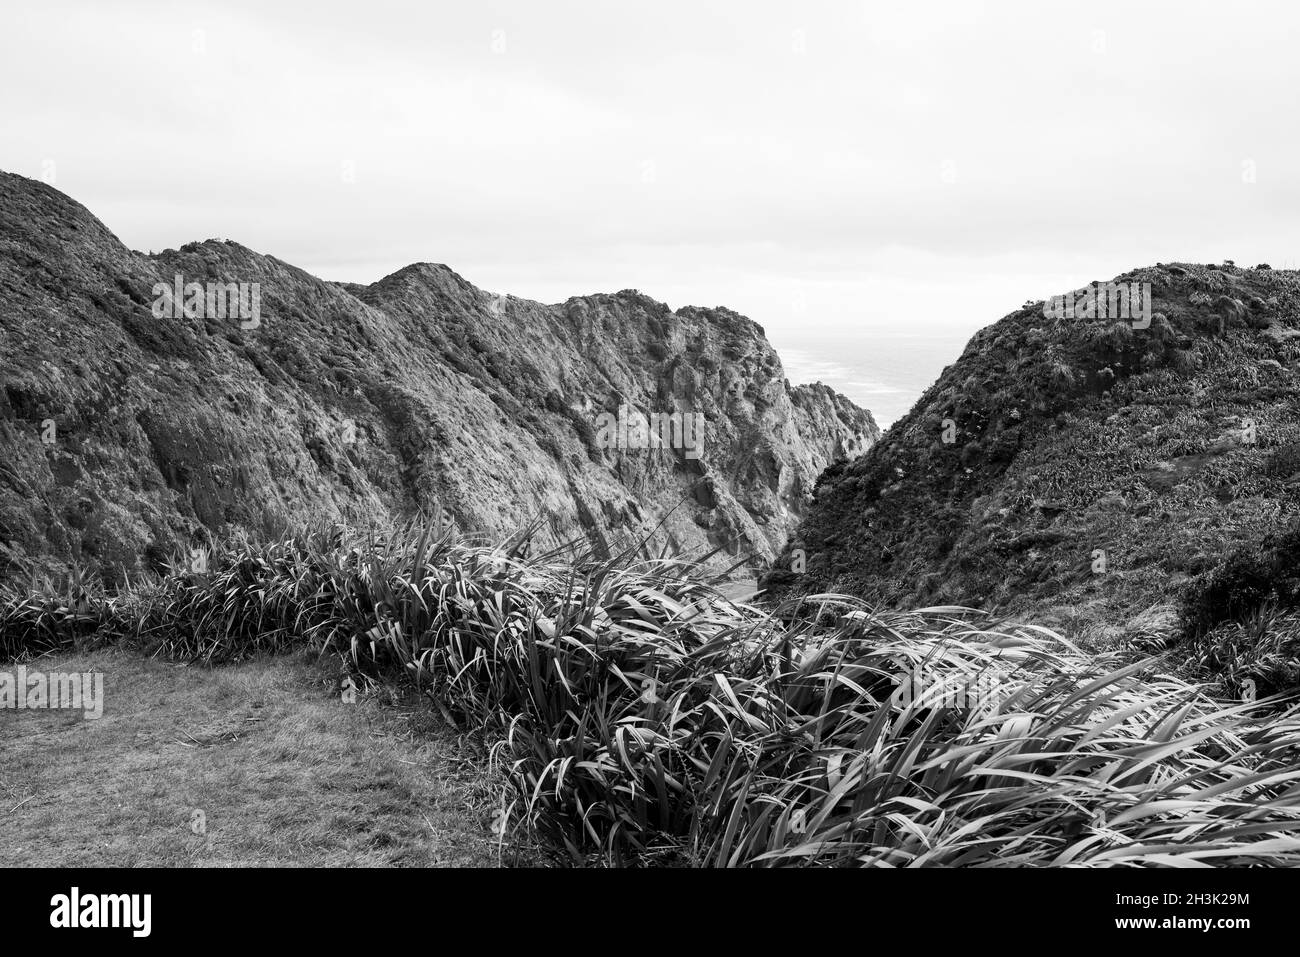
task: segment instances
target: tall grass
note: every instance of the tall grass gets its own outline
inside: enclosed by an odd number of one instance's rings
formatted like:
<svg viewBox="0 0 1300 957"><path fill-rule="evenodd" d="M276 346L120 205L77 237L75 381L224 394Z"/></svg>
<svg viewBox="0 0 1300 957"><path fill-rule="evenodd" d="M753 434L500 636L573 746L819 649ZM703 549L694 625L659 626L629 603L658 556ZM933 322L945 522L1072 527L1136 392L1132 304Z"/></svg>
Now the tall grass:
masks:
<svg viewBox="0 0 1300 957"><path fill-rule="evenodd" d="M494 759L506 765L518 789L513 818L547 834L575 860L725 866L825 865L886 866L1239 864L1300 864L1300 719L1289 709L1261 721L1251 705L1225 706L1153 665L1086 656L1046 629L1000 624L955 607L883 613L844 596L822 595L770 611L729 601L686 565L667 560L569 550L524 559L519 541L497 548L470 544L428 527L383 535L320 531L264 546L243 545L212 555L209 575L174 570L106 597L78 583L13 593L0 600L0 653L13 657L96 640L128 643L150 653L211 662L303 643L338 652L372 675L404 674L432 696L450 720L495 734ZM918 675L927 689L961 688L960 702L909 691Z"/></svg>

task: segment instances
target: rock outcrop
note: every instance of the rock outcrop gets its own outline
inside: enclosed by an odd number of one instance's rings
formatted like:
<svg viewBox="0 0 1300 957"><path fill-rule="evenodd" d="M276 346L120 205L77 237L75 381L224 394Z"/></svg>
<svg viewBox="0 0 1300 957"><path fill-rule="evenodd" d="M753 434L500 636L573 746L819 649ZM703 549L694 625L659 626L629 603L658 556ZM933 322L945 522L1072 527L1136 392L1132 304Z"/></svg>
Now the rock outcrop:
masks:
<svg viewBox="0 0 1300 957"><path fill-rule="evenodd" d="M413 264L369 286L332 283L232 242L207 241L149 256L128 250L86 209L45 184L0 172L0 576L71 562L101 569L110 578L167 561L178 552L241 528L262 536L317 519L364 522L381 515L446 512L465 530L501 537L540 519L545 538L650 536L656 546L692 555L718 547L731 561L770 562L800 518L818 473L867 449L879 433L870 415L823 385L791 387L760 326L728 309L671 308L635 291L576 298L555 306L486 293L443 265ZM702 415L702 443L666 431L668 447L638 448L637 413ZM177 278L216 292L170 310L160 290ZM228 283L245 284L244 313L222 299ZM622 407L629 428L609 428Z"/></svg>

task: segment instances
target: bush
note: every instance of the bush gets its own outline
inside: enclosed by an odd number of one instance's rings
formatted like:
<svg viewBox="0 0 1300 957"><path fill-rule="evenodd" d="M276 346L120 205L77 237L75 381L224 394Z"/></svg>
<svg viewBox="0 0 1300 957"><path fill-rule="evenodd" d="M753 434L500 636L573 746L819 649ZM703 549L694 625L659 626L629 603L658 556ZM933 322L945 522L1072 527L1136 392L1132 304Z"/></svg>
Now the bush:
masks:
<svg viewBox="0 0 1300 957"><path fill-rule="evenodd" d="M1054 362L1050 368L1050 383L1052 388L1064 392L1068 392L1074 388L1076 381L1075 373L1069 365L1063 362Z"/></svg>
<svg viewBox="0 0 1300 957"><path fill-rule="evenodd" d="M1269 454L1265 471L1268 476L1278 478L1287 478L1300 472L1300 441L1291 440L1277 447Z"/></svg>
<svg viewBox="0 0 1300 957"><path fill-rule="evenodd" d="M1300 602L1300 522L1289 528L1266 539L1264 543L1239 548L1193 582L1184 595L1181 613L1182 632L1185 638L1195 639L1224 622L1244 622L1270 603L1290 608Z"/></svg>
<svg viewBox="0 0 1300 957"><path fill-rule="evenodd" d="M1293 611L1284 611L1267 602L1257 611L1243 620L1227 622L1192 640L1185 650L1183 671L1197 679L1212 681L1224 697L1252 699L1257 696L1292 694L1300 689L1300 615Z"/></svg>

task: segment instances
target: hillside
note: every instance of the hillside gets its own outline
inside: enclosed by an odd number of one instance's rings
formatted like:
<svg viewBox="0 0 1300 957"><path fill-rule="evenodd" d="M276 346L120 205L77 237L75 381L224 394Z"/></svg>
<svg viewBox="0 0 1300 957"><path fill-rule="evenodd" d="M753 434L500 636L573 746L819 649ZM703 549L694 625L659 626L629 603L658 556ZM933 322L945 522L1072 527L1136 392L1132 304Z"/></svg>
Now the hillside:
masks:
<svg viewBox="0 0 1300 957"><path fill-rule="evenodd" d="M1150 283L1150 320L1095 317L1081 307L1071 319L1042 302L1029 303L975 335L962 354L866 455L826 471L801 530L764 582L776 596L834 589L892 605L959 602L991 610L1036 610L1057 623L1078 616L1115 621L1169 600L1235 549L1250 548L1284 525L1300 481L1300 275L1263 267L1244 269L1228 265L1161 264L1127 273L1114 282ZM797 547L806 553L806 571L798 573Z"/></svg>
<svg viewBox="0 0 1300 957"><path fill-rule="evenodd" d="M211 240L148 256L129 250L83 207L45 184L0 172L0 577L72 561L116 574L158 566L184 551L244 529L262 535L320 518L358 521L423 512L449 514L461 529L500 537L540 519L544 540L589 533L607 538L655 534L654 544L690 554L718 546L735 559L770 562L799 518L816 477L828 463L857 454L879 435L870 415L822 385L791 387L760 326L726 309L671 308L634 291L575 298L556 306L488 294L441 265L413 264L369 286L330 283L232 242ZM644 414L697 413L703 416L703 443L659 449L602 447L601 414L616 415L623 404ZM176 275L186 284L248 283L248 316L201 298L195 314L159 315L157 284L173 285Z"/></svg>

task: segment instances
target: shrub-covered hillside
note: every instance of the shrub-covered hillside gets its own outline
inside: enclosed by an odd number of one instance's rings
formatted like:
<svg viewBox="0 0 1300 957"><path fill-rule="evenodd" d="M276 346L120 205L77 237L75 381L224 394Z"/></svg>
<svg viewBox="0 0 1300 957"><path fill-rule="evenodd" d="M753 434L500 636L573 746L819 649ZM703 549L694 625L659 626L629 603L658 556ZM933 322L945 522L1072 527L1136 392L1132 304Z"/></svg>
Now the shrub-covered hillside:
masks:
<svg viewBox="0 0 1300 957"><path fill-rule="evenodd" d="M892 604L956 602L987 608L1030 608L1062 619L1075 613L1116 622L1178 596L1186 584L1211 570L1235 548L1248 547L1284 526L1300 484L1300 275L1267 268L1164 264L1118 276L1115 282L1152 284L1151 325L1114 318L1047 318L1044 302L1030 303L976 334L959 358L866 456L830 467L818 483L812 509L766 583L774 592L836 590Z"/></svg>

